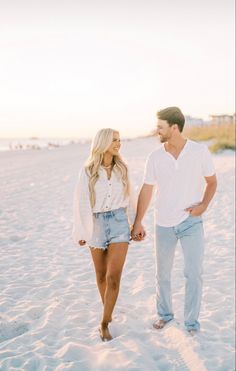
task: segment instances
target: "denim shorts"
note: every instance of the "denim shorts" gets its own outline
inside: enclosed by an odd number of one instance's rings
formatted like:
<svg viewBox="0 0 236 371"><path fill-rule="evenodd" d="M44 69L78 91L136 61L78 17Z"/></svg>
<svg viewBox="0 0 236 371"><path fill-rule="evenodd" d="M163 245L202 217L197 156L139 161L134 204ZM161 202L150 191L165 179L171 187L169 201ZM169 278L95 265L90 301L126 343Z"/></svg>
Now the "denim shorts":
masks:
<svg viewBox="0 0 236 371"><path fill-rule="evenodd" d="M107 249L108 245L112 243L119 243L124 242L129 243L130 239L130 229L128 219L125 208L119 208L119 209L103 212L93 213L93 232L92 237L90 241L90 247L95 248L99 248L104 250Z"/></svg>

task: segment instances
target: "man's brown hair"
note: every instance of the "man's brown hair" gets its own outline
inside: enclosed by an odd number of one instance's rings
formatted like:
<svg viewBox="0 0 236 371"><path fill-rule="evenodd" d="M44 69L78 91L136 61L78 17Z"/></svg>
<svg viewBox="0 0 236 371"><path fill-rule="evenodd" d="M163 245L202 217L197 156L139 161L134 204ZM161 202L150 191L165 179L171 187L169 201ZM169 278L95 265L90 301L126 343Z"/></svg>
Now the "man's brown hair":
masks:
<svg viewBox="0 0 236 371"><path fill-rule="evenodd" d="M184 115L178 107L170 107L166 108L157 112L157 117L161 120L166 120L170 126L174 125L174 124L178 125L179 131L182 132L184 127L185 119Z"/></svg>

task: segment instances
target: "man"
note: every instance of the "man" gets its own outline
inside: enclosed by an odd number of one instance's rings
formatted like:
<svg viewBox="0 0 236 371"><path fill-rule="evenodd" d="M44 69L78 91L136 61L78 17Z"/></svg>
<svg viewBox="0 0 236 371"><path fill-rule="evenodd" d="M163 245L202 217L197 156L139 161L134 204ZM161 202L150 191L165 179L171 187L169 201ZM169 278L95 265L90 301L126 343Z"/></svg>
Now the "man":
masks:
<svg viewBox="0 0 236 371"><path fill-rule="evenodd" d="M184 116L178 107L170 107L157 112L158 121L157 130L162 146L150 154L147 160L144 178L144 183L140 192L138 200L137 213L132 232L132 238L138 242L146 236L142 221L151 199L154 186L158 187L155 208L155 230L157 269L157 311L159 319L152 325L157 329L163 328L174 316L172 308L171 291L171 273L176 245L179 240L183 250L184 260L184 274L186 279L184 316L186 329L193 335L201 327L198 321L202 291L202 269L204 246L202 215L206 210L215 193L217 184L215 172L210 153L205 145L196 143L183 137L182 132L185 121ZM204 190L204 178L206 186Z"/></svg>

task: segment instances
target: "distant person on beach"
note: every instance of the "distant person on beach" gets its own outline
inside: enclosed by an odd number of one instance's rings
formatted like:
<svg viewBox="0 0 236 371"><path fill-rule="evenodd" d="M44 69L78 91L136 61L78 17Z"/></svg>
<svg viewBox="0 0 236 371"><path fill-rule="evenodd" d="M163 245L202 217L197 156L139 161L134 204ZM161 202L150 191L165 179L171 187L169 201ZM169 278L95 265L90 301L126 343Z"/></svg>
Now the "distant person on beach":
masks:
<svg viewBox="0 0 236 371"><path fill-rule="evenodd" d="M119 131L108 128L99 130L92 143L90 155L85 165L81 170L75 192L74 203L74 217L73 240L81 246L89 245L95 269L97 284L103 304L103 314L99 330L102 341L108 341L112 339L108 326L112 319L112 315L118 295L122 271L125 261L131 234L128 215L134 219L136 209L134 199L132 195L129 178L129 172L127 166L119 153L121 145Z"/></svg>
<svg viewBox="0 0 236 371"><path fill-rule="evenodd" d="M206 210L216 191L217 183L215 172L211 156L206 146L184 138L182 132L185 121L184 116L178 107L170 107L157 112L157 131L162 145L149 155L146 163L144 181L138 200L137 213L132 232L132 238L136 241L143 240L146 233L142 221L151 199L154 187L156 185L155 222L155 235L157 270L157 298L156 302L158 319L153 325L156 329L162 329L174 316L171 295L171 275L176 245L179 240L183 250L184 260L184 275L186 279L184 317L186 330L193 335L200 327L198 320L200 308L202 291L202 269L204 249L204 240L202 215Z"/></svg>

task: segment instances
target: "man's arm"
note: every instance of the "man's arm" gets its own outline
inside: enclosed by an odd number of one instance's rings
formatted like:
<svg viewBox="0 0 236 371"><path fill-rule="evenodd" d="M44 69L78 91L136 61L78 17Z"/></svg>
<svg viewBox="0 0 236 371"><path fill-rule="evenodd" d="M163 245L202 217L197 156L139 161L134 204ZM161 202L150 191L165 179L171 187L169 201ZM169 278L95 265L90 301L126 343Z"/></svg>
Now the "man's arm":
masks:
<svg viewBox="0 0 236 371"><path fill-rule="evenodd" d="M152 196L153 189L153 185L144 184L142 187L138 198L137 211L132 231L132 239L137 241L142 240L145 236L146 234L143 226L142 225L142 220L145 214L151 200Z"/></svg>
<svg viewBox="0 0 236 371"><path fill-rule="evenodd" d="M186 211L189 211L192 216L198 216L202 215L202 213L206 211L206 210L216 191L217 185L217 180L216 175L212 175L214 176L205 177L206 183L207 183L202 202L200 204L187 208Z"/></svg>

